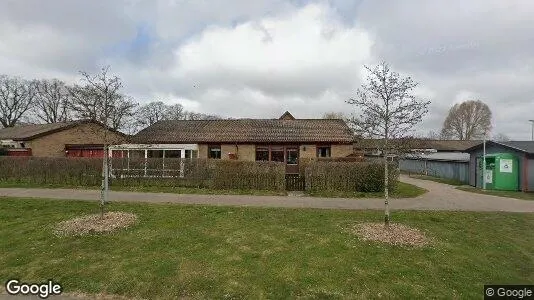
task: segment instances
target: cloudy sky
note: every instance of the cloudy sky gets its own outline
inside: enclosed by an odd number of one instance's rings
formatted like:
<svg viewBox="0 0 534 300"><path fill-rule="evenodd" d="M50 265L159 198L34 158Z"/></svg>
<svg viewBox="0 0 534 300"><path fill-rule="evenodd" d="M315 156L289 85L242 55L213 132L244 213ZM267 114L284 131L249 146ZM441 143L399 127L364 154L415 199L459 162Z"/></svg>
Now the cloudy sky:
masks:
<svg viewBox="0 0 534 300"><path fill-rule="evenodd" d="M432 101L430 112L418 131L422 133L439 129L451 105L467 99L480 99L486 102L493 112L494 133L504 133L514 139L525 140L530 138L529 119L534 119L534 2L525 0L453 0L449 1L409 0L342 0L320 1L296 0L70 0L2 0L0 4L0 74L16 75L28 78L59 78L69 82L77 81L79 70L94 72L103 65L111 65L112 71L123 79L126 91L140 102L156 100L183 104L187 109L230 117L277 117L288 109L298 118L321 117L327 110L350 114L355 109L345 102L362 82L364 64L372 65L382 60L389 62L395 71L411 76L420 83L419 95Z"/></svg>

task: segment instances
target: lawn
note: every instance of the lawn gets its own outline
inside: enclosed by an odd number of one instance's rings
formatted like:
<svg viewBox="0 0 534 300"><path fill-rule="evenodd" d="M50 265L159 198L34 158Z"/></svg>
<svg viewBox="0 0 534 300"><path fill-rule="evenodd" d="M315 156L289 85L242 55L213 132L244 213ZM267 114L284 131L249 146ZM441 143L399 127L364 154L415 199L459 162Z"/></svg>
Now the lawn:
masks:
<svg viewBox="0 0 534 300"><path fill-rule="evenodd" d="M57 222L99 210L96 202L3 198L0 204L0 280L18 278L28 282L52 279L61 283L67 292L103 293L146 298L273 298L278 299L299 298L482 298L482 285L487 284L525 284L534 282L534 235L529 234L534 226L534 214L450 212L392 212L394 221L419 228L434 240L432 246L424 248L401 247L357 240L348 229L357 222L382 220L382 212L302 209L281 209L112 203L109 209L137 213L140 223L126 230L110 235L59 238L51 233Z"/></svg>
<svg viewBox="0 0 534 300"><path fill-rule="evenodd" d="M529 193L517 191L511 191L489 190L485 190L469 186L464 186L460 187L457 187L457 189L464 191L482 194L498 196L503 197L514 198L524 200L534 200L534 193L530 192Z"/></svg>
<svg viewBox="0 0 534 300"><path fill-rule="evenodd" d="M287 195L286 191L255 190L234 189L230 190L213 189L207 188L183 187L161 186L115 186L111 185L109 190L118 191L147 192L164 193L191 194L204 194L209 195L213 194L226 195L255 195L259 196L280 195ZM40 184L17 182L0 182L0 188L50 188L81 189L98 190L102 188L99 186L82 186L62 184Z"/></svg>
<svg viewBox="0 0 534 300"><path fill-rule="evenodd" d="M333 191L322 191L320 192L307 192L306 194L310 196L323 197L330 197L353 198L380 198L384 197L384 192L355 192ZM422 195L428 191L414 185L402 182L398 182L396 190L390 192L390 196L394 198L413 198Z"/></svg>
<svg viewBox="0 0 534 300"><path fill-rule="evenodd" d="M174 187L142 186L110 186L110 190L119 191L146 192L165 193L190 194L208 194L231 195L246 195L267 196L271 195L276 196L286 196L288 192L284 191L256 190L244 190L238 189L228 190L224 190L204 188ZM308 196L327 197L360 198L370 198L383 197L383 193L346 192L326 191L325 192L307 193ZM101 189L97 186L80 186L58 185L32 184L8 182L1 182L0 188L64 188L87 189ZM397 190L392 193L392 197L399 198L409 198L416 197L427 192L426 190L410 184L399 182Z"/></svg>

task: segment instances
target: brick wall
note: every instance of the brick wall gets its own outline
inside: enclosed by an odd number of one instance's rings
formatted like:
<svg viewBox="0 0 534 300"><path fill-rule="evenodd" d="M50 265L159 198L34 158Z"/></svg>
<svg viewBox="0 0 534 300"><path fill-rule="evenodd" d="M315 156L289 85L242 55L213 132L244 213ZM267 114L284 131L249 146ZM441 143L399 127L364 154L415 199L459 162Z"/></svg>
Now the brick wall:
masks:
<svg viewBox="0 0 534 300"><path fill-rule="evenodd" d="M336 144L332 145L331 146L331 157L345 157L353 153L354 152L352 144L342 144L334 145Z"/></svg>
<svg viewBox="0 0 534 300"><path fill-rule="evenodd" d="M238 144L237 148L235 144L221 144L221 159L229 159L228 153L236 153L239 160L250 161L255 161L255 144ZM331 157L345 157L353 153L353 144L344 144L342 145L331 145ZM315 144L306 144L304 145L300 145L300 157L305 159L308 158L316 158L316 149L317 149ZM208 144L199 144L199 158L208 158Z"/></svg>
<svg viewBox="0 0 534 300"><path fill-rule="evenodd" d="M221 158L224 159L229 159L229 153L237 154L237 150L235 145L233 144L222 144L221 147Z"/></svg>
<svg viewBox="0 0 534 300"><path fill-rule="evenodd" d="M255 161L255 152L256 150L255 145L251 144L240 144L238 150L238 158L239 160L248 161Z"/></svg>
<svg viewBox="0 0 534 300"><path fill-rule="evenodd" d="M199 158L203 158L204 159L208 158L208 145L206 144L199 144L198 147L199 154Z"/></svg>
<svg viewBox="0 0 534 300"><path fill-rule="evenodd" d="M65 144L104 144L104 128L95 123L79 124L72 128L61 131L37 138L26 143L26 148L32 148L32 155L38 157L65 157ZM109 131L108 132L108 142L113 143L120 143L125 142L126 138L119 134Z"/></svg>
<svg viewBox="0 0 534 300"><path fill-rule="evenodd" d="M315 158L317 154L316 151L316 145L312 144L302 145L300 147L300 158L305 158L303 159L311 158ZM304 149L305 147L305 151Z"/></svg>

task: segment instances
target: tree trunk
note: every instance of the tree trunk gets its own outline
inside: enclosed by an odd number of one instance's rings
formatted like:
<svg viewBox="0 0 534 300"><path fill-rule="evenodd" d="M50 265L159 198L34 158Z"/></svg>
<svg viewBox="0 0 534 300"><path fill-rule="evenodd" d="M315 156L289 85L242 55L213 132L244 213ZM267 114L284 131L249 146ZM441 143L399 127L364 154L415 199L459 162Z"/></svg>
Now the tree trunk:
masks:
<svg viewBox="0 0 534 300"><path fill-rule="evenodd" d="M389 183L389 174L387 156L387 150L384 150L384 185L385 209L385 214L384 219L386 228L387 227L389 227L390 221L389 200L389 187L388 189Z"/></svg>
<svg viewBox="0 0 534 300"><path fill-rule="evenodd" d="M101 218L104 218L104 207L107 201L108 189L108 165L107 148L107 144L104 144L103 157L102 181L101 187L100 208Z"/></svg>

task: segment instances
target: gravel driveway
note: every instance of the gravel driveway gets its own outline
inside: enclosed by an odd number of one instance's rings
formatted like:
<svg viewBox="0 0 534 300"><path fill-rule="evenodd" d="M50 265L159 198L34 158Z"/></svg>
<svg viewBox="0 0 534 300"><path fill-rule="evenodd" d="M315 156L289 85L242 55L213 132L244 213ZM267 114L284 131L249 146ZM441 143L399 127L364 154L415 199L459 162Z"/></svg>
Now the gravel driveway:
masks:
<svg viewBox="0 0 534 300"><path fill-rule="evenodd" d="M150 193L111 191L109 201L192 204L273 207L306 208L341 209L383 209L383 199L374 199L370 198L360 199L330 198L287 196L260 196L238 195L198 195L163 193ZM522 200L472 193L458 190L452 186L431 181L416 179L401 175L401 181L419 186L428 190L429 192L416 198L396 199L391 199L390 204L392 209L413 210L478 211L534 212L534 201ZM89 200L99 200L99 191L95 190L64 189L0 188L0 196L17 197L32 197L58 199Z"/></svg>

